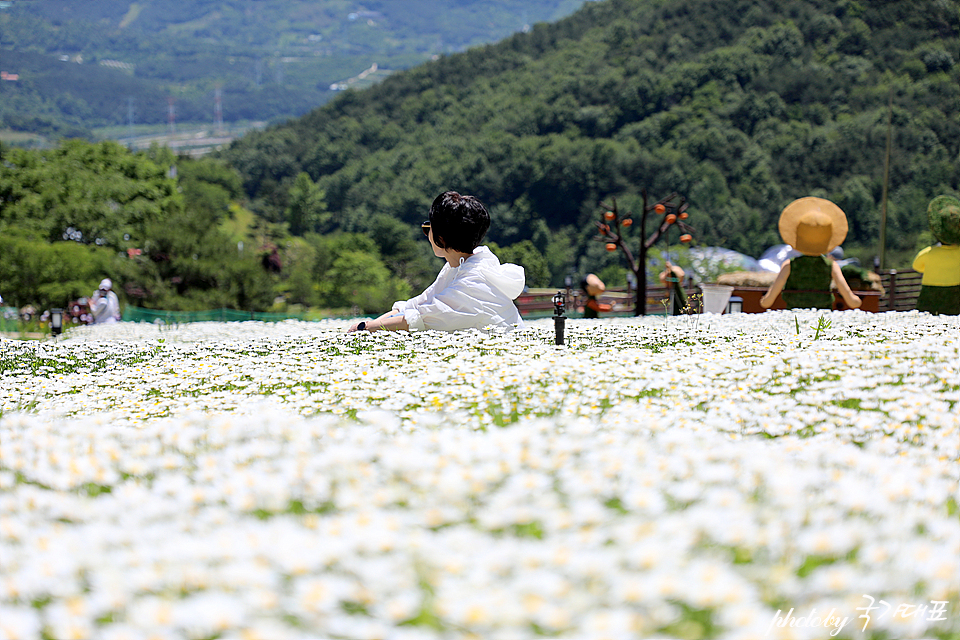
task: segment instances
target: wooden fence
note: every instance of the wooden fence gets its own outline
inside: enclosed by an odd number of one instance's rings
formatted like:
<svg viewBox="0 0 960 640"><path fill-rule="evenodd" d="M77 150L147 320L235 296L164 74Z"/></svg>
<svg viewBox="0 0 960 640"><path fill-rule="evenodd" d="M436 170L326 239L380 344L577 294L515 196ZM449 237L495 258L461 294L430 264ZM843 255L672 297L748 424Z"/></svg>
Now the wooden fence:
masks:
<svg viewBox="0 0 960 640"><path fill-rule="evenodd" d="M914 309L920 289L922 273L912 270L886 270L879 273L884 291L880 298L879 311L904 311Z"/></svg>
<svg viewBox="0 0 960 640"><path fill-rule="evenodd" d="M922 274L912 270L886 270L879 273L884 291L880 296L877 311L905 311L914 309L919 292ZM519 296L516 302L522 317L540 317L553 315L553 297L559 290L554 288L545 289L530 289ZM602 315L612 316L632 316L634 307L634 292L626 289L613 287L607 290L599 299L601 303L612 305L612 310ZM662 301L668 297L667 289L663 286L647 286L647 315L663 315L665 311ZM586 297L581 291L574 289L569 292L566 313L568 317L579 317L583 305L586 301ZM700 290L695 287L686 289L688 297L695 296L699 298Z"/></svg>
<svg viewBox="0 0 960 640"><path fill-rule="evenodd" d="M546 289L528 289L515 300L522 317L541 317L553 314L553 298L558 291L566 291L563 289L550 288ZM601 316L633 316L635 292L622 287L608 288L598 299L600 303L612 305L611 311L602 313ZM647 315L665 314L665 308L662 301L668 299L668 290L664 286L647 286ZM567 297L566 312L567 317L579 317L582 313L582 308L588 299L581 290L572 289ZM685 289L688 299L695 295L699 299L700 291L698 287Z"/></svg>

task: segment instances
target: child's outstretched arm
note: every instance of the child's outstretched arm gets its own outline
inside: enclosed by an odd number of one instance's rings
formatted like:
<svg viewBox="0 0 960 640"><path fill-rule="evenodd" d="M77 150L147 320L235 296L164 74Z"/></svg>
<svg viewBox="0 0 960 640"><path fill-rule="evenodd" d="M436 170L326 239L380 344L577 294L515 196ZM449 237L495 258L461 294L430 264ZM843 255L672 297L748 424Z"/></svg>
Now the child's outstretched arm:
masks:
<svg viewBox="0 0 960 640"><path fill-rule="evenodd" d="M790 274L790 261L786 260L783 264L779 273L774 282L760 300L760 306L768 310L775 302L777 298L781 293Z"/></svg>
<svg viewBox="0 0 960 640"><path fill-rule="evenodd" d="M372 332L380 330L397 331L408 331L409 327L404 315L395 311L391 311L384 314L375 320L367 321L362 321L355 323L348 329L348 333L359 331L367 331Z"/></svg>
<svg viewBox="0 0 960 640"><path fill-rule="evenodd" d="M861 298L854 294L843 276L841 268L838 263L834 261L831 268L832 278L847 307L853 309L859 308L862 304Z"/></svg>

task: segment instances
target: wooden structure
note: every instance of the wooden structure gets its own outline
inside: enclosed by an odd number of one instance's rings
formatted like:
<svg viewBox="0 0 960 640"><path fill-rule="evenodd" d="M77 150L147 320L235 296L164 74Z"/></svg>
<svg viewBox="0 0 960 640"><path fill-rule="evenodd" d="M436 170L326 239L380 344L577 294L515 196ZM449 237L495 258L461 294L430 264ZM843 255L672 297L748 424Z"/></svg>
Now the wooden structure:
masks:
<svg viewBox="0 0 960 640"><path fill-rule="evenodd" d="M919 292L922 274L912 270L886 270L879 273L884 292L858 290L854 292L864 301L860 309L867 312L906 311L914 309ZM554 288L528 289L515 300L522 316L532 318L550 316L553 311L552 299L559 289ZM621 287L608 289L599 300L614 307L606 316L632 316L634 291ZM759 304L759 300L766 291L766 287L735 287L732 295L743 299L742 311L746 313L758 313L764 311ZM647 315L664 315L665 309L663 302L668 296L668 290L662 286L647 286ZM576 288L568 292L567 310L571 317L578 317L585 301L585 295ZM686 288L688 299L698 300L700 296L699 288ZM843 309L843 302L839 295L835 293L835 309ZM778 298L772 309L785 309L782 299Z"/></svg>
<svg viewBox="0 0 960 640"><path fill-rule="evenodd" d="M923 274L913 270L886 270L879 273L885 294L879 301L879 311L905 311L915 309Z"/></svg>
<svg viewBox="0 0 960 640"><path fill-rule="evenodd" d="M742 312L747 313L760 313L766 310L760 306L760 300L768 288L758 287L735 287L731 295L742 297ZM862 300L861 310L869 312L879 312L881 292L869 290L867 291L857 290L853 292ZM845 308L843 300L839 293L834 291L834 297L833 310L841 310ZM771 309L776 310L786 308L782 295L777 297Z"/></svg>
<svg viewBox="0 0 960 640"><path fill-rule="evenodd" d="M522 317L545 317L553 313L553 296L563 288L545 288L543 289L528 289L517 298L516 303ZM635 302L635 291L621 286L608 289L598 297L599 302L613 306L610 312L601 313L600 317L615 317L634 316ZM663 301L668 298L668 291L665 287L648 285L646 291L647 302L646 307L647 315L664 315L665 309ZM586 301L586 295L578 289L571 289L568 293L566 306L568 317L581 317L583 306ZM685 289L689 300L694 295L698 300L701 292L697 287Z"/></svg>

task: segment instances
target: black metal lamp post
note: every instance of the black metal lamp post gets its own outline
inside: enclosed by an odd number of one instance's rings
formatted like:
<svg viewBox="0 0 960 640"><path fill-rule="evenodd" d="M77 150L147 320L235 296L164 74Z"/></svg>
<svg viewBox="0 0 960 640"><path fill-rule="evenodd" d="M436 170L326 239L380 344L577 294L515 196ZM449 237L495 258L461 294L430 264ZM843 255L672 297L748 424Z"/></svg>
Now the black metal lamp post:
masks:
<svg viewBox="0 0 960 640"><path fill-rule="evenodd" d="M50 326L52 335L56 336L61 334L63 329L62 323L64 310L59 308L56 308L51 310Z"/></svg>
<svg viewBox="0 0 960 640"><path fill-rule="evenodd" d="M565 296L563 291L560 291L553 297L554 309L553 319L555 324L555 345L564 345L564 332L566 316L564 315L565 307Z"/></svg>

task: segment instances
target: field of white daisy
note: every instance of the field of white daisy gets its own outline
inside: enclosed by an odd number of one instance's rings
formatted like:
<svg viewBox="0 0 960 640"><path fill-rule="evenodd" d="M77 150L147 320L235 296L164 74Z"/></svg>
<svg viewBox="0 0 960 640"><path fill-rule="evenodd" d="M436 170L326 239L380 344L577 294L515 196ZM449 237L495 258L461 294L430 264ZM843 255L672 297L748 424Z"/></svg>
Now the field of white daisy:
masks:
<svg viewBox="0 0 960 640"><path fill-rule="evenodd" d="M911 313L781 311L762 314L567 321L567 345L553 345L553 322L542 319L513 334L345 334L346 322L195 324L175 327L129 324L75 329L55 342L0 340L0 638L265 638L509 639L560 638L891 639L960 637L960 318Z"/></svg>

